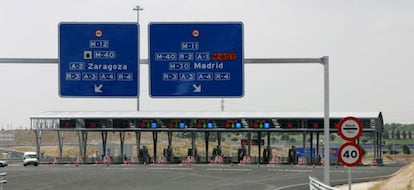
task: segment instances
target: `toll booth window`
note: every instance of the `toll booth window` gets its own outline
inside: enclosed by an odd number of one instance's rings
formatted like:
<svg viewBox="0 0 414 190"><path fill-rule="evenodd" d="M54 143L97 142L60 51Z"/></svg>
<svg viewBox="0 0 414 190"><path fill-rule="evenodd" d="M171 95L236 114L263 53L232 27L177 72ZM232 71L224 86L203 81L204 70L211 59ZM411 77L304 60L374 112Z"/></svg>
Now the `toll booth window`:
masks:
<svg viewBox="0 0 414 190"><path fill-rule="evenodd" d="M200 129L210 129L214 128L214 123L212 121L208 120L198 120L196 124L196 127Z"/></svg>
<svg viewBox="0 0 414 190"><path fill-rule="evenodd" d="M157 128L158 126L157 122L154 120L142 120L141 123L141 128Z"/></svg>
<svg viewBox="0 0 414 190"><path fill-rule="evenodd" d="M133 123L133 121L126 119L114 119L113 122L113 128L130 128L132 123Z"/></svg>
<svg viewBox="0 0 414 190"><path fill-rule="evenodd" d="M94 120L90 119L92 120L85 120L85 127L88 128L102 128L103 124L102 126L102 122L101 120L97 120L93 119Z"/></svg>
<svg viewBox="0 0 414 190"><path fill-rule="evenodd" d="M60 120L59 127L62 128L76 128L76 120L72 119L70 120Z"/></svg>
<svg viewBox="0 0 414 190"><path fill-rule="evenodd" d="M271 126L270 121L261 119L256 119L258 120L253 120L253 122L252 126L250 126L251 128L260 129L267 129L271 128Z"/></svg>
<svg viewBox="0 0 414 190"><path fill-rule="evenodd" d="M306 127L306 128L313 129L323 129L324 124L324 120L320 119L310 119L312 120L307 120Z"/></svg>
<svg viewBox="0 0 414 190"><path fill-rule="evenodd" d="M338 119L331 119L329 123L331 129L338 129L339 127L340 120Z"/></svg>
<svg viewBox="0 0 414 190"><path fill-rule="evenodd" d="M226 120L225 125L224 124L225 128L232 129L238 129L242 128L242 124L240 120L235 119L233 120Z"/></svg>
<svg viewBox="0 0 414 190"><path fill-rule="evenodd" d="M186 123L184 121L180 120L170 120L168 123L168 128L171 128L182 129L186 128Z"/></svg>
<svg viewBox="0 0 414 190"><path fill-rule="evenodd" d="M298 128L299 126L299 122L296 120L278 120L278 122L280 126L280 128L290 129L293 128Z"/></svg>

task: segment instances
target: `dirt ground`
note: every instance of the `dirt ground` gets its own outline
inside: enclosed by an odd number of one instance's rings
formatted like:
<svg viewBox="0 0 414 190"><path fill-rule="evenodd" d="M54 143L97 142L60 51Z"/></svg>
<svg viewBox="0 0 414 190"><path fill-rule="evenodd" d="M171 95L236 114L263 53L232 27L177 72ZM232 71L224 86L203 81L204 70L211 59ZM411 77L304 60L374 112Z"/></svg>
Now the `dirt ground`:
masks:
<svg viewBox="0 0 414 190"><path fill-rule="evenodd" d="M369 190L414 190L413 180L414 174L414 163L412 162L406 166L398 173L394 176L389 179L380 181L379 181Z"/></svg>
<svg viewBox="0 0 414 190"><path fill-rule="evenodd" d="M400 156L384 156L384 163L388 162L401 161L407 162L407 165L401 169L401 170L391 177L387 179L375 181L360 183L356 183L351 185L351 190L414 190L414 186L413 182L414 176L414 165L413 156ZM348 190L349 186L347 185L342 185L337 187L338 189L343 190ZM364 161L369 163L369 160Z"/></svg>

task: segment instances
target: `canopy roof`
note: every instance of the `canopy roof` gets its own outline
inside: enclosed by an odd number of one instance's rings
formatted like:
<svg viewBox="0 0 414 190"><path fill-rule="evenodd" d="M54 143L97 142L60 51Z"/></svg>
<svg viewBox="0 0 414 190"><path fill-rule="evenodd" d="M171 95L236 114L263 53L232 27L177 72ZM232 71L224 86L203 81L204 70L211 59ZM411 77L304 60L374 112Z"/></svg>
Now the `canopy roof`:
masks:
<svg viewBox="0 0 414 190"><path fill-rule="evenodd" d="M207 119L218 119L241 118L247 119L252 118L265 118L288 119L319 119L324 118L324 112L175 112L167 111L163 112L119 111L49 111L30 116L31 119L85 119L89 118L102 119L141 119L147 118L166 119L170 118L193 119L197 119L202 118ZM352 116L361 119L382 119L382 115L381 112L333 112L328 116L333 119L340 119L348 116Z"/></svg>

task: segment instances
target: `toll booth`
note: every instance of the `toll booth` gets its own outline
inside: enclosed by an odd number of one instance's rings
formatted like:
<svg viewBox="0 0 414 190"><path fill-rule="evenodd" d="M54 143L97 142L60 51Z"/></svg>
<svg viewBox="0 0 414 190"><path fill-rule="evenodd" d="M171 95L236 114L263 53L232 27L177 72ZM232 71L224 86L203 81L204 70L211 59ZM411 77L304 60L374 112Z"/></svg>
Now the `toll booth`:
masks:
<svg viewBox="0 0 414 190"><path fill-rule="evenodd" d="M215 149L214 147L212 153L213 157L217 156L221 156L222 155L222 151L221 146L217 145L217 146Z"/></svg>
<svg viewBox="0 0 414 190"><path fill-rule="evenodd" d="M172 150L171 146L166 147L168 148L164 148L163 153L163 155L167 158L167 162L172 163L174 161L173 152L173 148Z"/></svg>
<svg viewBox="0 0 414 190"><path fill-rule="evenodd" d="M74 143L72 142L64 142L64 133L71 132L78 132L79 152L83 157L87 158L88 133L101 133L102 145L102 154L107 156L108 133L120 133L120 150L117 155L121 157L125 154L123 150L125 138L135 136L137 152L137 156L141 162L149 163L153 161L146 146L141 148L141 133L152 133L152 144L151 149L153 158L157 158L158 133L168 132L168 148L164 150L164 154L170 162L175 161L175 157L182 152L174 149L177 155L173 155L172 132L185 133L191 133L191 150L196 147L195 139L203 136L196 137L196 133L204 133L205 153L206 163L211 158L208 146L210 142L209 134L217 133L218 146L213 151L212 156L223 155L221 144L221 133L232 132L244 132L248 134L246 139L242 139L245 143L246 148L242 147L238 151L238 161L244 156L251 156L261 163L269 161L273 151L268 147L263 148L261 133L266 133L268 138L268 146L272 135L279 133L299 133L304 134L304 145L306 134L310 134L311 150L313 146L313 134L316 134L316 141L319 145L319 136L324 130L323 126L324 120L322 113L303 113L287 114L271 112L177 112L96 112L45 112L31 117L31 127L35 133L36 149L39 155L44 131L57 132L58 140L59 159L61 160L64 143ZM382 145L383 119L381 113L352 113L352 115L362 120L364 133L369 132L374 134L374 158L380 163L382 156ZM329 131L333 133L337 132L336 124L349 113L331 113L329 120ZM288 162L295 164L299 161L296 149L290 148L288 154ZM252 155L251 146L258 145L258 154ZM316 146L316 152L310 156L315 158L321 154ZM195 151L193 155L199 158L199 154ZM258 134L256 139L250 134Z"/></svg>
<svg viewBox="0 0 414 190"><path fill-rule="evenodd" d="M242 161L245 155L246 157L247 153L247 150L245 146L243 144L242 147L238 149L238 154L236 155L238 155L237 159L240 164L241 159Z"/></svg>
<svg viewBox="0 0 414 190"><path fill-rule="evenodd" d="M268 146L264 148L263 153L263 162L267 164L272 158L272 150L270 146Z"/></svg>
<svg viewBox="0 0 414 190"><path fill-rule="evenodd" d="M194 159L198 164L200 160L199 159L198 152L197 148L194 149L195 151L193 154L193 148L189 148L187 152L187 156L194 156Z"/></svg>
<svg viewBox="0 0 414 190"><path fill-rule="evenodd" d="M297 164L298 162L298 158L297 154L296 149L293 145L288 151L288 160L289 164Z"/></svg>
<svg viewBox="0 0 414 190"><path fill-rule="evenodd" d="M150 157L148 152L148 148L145 146L143 146L143 148L139 150L139 157L138 155L140 163L149 163L151 162Z"/></svg>

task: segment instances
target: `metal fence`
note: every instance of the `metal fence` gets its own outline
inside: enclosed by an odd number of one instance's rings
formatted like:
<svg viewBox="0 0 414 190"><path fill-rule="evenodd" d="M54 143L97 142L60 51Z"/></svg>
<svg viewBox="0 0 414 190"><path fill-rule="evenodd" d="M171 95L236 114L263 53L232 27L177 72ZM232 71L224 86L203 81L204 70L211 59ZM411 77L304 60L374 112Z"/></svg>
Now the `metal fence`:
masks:
<svg viewBox="0 0 414 190"><path fill-rule="evenodd" d="M0 174L0 190L3 190L3 185L7 183L7 173L5 172L1 173Z"/></svg>
<svg viewBox="0 0 414 190"><path fill-rule="evenodd" d="M329 186L323 183L316 178L311 176L309 176L310 184L309 182L310 190L338 190L337 188Z"/></svg>

